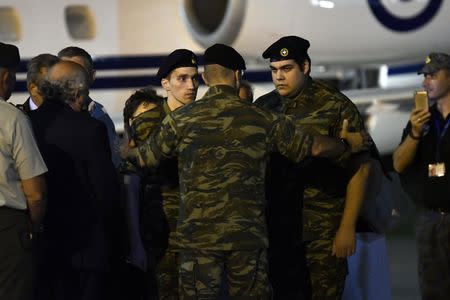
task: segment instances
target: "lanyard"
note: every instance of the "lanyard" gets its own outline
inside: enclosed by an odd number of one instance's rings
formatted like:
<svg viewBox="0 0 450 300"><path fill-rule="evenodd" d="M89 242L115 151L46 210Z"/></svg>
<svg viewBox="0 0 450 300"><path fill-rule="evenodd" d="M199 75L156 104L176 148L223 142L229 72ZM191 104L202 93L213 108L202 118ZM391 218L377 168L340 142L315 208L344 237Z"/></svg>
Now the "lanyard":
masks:
<svg viewBox="0 0 450 300"><path fill-rule="evenodd" d="M440 162L441 158L440 160L441 153L440 155L440 146L442 142L444 136L446 132L450 125L450 119L448 120L447 121L442 129L441 128L438 115L434 119L435 126L437 135L437 139L436 156L436 162Z"/></svg>

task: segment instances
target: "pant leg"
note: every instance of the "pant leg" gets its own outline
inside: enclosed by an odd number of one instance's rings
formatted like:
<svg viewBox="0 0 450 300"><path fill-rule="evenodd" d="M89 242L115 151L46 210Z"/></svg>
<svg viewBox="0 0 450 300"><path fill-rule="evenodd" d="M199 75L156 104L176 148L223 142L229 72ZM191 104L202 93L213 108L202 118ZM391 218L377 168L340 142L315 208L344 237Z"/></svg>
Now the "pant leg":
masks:
<svg viewBox="0 0 450 300"><path fill-rule="evenodd" d="M228 285L229 299L270 299L271 289L268 277L268 272L267 249L258 249L257 250L241 251L229 251L225 265L226 276Z"/></svg>
<svg viewBox="0 0 450 300"><path fill-rule="evenodd" d="M114 273L110 281L108 289L108 300L121 300L125 299L130 300L142 300L144 293L144 288L146 285L145 277L147 274L139 268L129 263L123 262L122 264L118 264L115 266Z"/></svg>
<svg viewBox="0 0 450 300"><path fill-rule="evenodd" d="M28 232L28 222L25 212L17 211L10 209L2 208L0 215L0 299L17 300L26 300L31 299L33 291L34 275L34 267L32 247L29 233ZM9 222L4 222L8 219Z"/></svg>
<svg viewBox="0 0 450 300"><path fill-rule="evenodd" d="M78 300L82 299L83 295L81 285L80 274L78 270L75 270L67 260L61 260L57 266L55 265L53 270L51 271L50 280L52 300Z"/></svg>
<svg viewBox="0 0 450 300"><path fill-rule="evenodd" d="M429 211L423 213L418 217L416 229L418 256L418 263L419 281L422 297L425 300L431 299L435 300L444 299L448 299L450 294L450 246L450 216L434 212Z"/></svg>
<svg viewBox="0 0 450 300"><path fill-rule="evenodd" d="M391 300L391 282L388 256L386 246L385 236L381 234L370 232L362 232L356 234L356 252L347 259L348 263L349 274L346 278L345 287L342 299L347 300L375 300L380 299L387 300Z"/></svg>
<svg viewBox="0 0 450 300"><path fill-rule="evenodd" d="M205 299L219 299L223 271L224 271L224 251L211 251L193 250L189 251L183 250L180 253L179 293L180 299L197 299L201 300Z"/></svg>
<svg viewBox="0 0 450 300"><path fill-rule="evenodd" d="M159 300L174 300L178 299L178 282L179 260L179 256L177 251L173 251L167 250L164 256L158 264L156 271L158 290Z"/></svg>
<svg viewBox="0 0 450 300"><path fill-rule="evenodd" d="M273 298L275 300L279 300L290 299L295 300L310 299L310 294L306 271L305 253L303 247L303 243L287 243L282 243L270 246L268 251L269 269L269 280L272 288Z"/></svg>
<svg viewBox="0 0 450 300"><path fill-rule="evenodd" d="M100 271L94 271L91 270L87 271L80 271L80 281L82 296L81 300L104 300L108 299L107 295L106 278L106 272Z"/></svg>
<svg viewBox="0 0 450 300"><path fill-rule="evenodd" d="M310 279L312 294L312 299L322 300L331 299L341 299L344 288L347 272L347 259L337 258L331 255L332 251L332 239L329 240L317 240L305 242L306 260L307 267Z"/></svg>

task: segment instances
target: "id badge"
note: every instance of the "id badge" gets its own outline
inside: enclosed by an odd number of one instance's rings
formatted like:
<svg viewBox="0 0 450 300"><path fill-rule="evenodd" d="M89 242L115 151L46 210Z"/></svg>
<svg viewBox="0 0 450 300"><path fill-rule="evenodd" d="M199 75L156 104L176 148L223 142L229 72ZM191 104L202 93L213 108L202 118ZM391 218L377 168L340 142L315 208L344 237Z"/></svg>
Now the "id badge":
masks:
<svg viewBox="0 0 450 300"><path fill-rule="evenodd" d="M441 177L445 176L445 163L442 162L442 163L429 164L428 167L428 176L431 177Z"/></svg>

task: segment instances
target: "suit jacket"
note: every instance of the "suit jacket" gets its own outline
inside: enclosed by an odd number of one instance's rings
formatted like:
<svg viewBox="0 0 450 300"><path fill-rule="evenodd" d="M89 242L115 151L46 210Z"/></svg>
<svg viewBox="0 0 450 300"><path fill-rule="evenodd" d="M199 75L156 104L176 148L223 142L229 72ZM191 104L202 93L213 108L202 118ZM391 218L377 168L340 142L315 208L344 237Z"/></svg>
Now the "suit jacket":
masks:
<svg viewBox="0 0 450 300"><path fill-rule="evenodd" d="M85 113L75 112L67 105L53 101L46 101L39 109L31 112L30 117L33 125L40 150L49 170L47 174L48 195L47 210L44 222L45 228L44 240L53 258L69 259L76 267L100 269L108 266L110 249L113 208L119 193L115 170L111 161L111 154L105 126Z"/></svg>
<svg viewBox="0 0 450 300"><path fill-rule="evenodd" d="M28 115L29 115L30 111L31 111L29 103L30 102L30 98L29 96L25 102L21 104L17 104L16 107L18 108Z"/></svg>

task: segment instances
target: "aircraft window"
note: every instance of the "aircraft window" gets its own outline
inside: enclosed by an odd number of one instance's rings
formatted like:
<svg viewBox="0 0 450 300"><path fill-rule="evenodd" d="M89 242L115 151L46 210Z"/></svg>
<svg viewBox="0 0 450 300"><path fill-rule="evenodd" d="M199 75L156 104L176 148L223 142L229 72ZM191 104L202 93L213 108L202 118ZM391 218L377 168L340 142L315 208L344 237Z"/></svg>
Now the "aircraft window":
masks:
<svg viewBox="0 0 450 300"><path fill-rule="evenodd" d="M210 33L214 33L223 21L228 4L228 0L218 0L214 1L206 0L190 0L191 10L194 18L198 23L203 32Z"/></svg>
<svg viewBox="0 0 450 300"><path fill-rule="evenodd" d="M76 40L87 40L95 38L95 20L93 15L91 11L88 6L84 5L74 5L72 6L67 6L65 9L65 16L66 26L71 37Z"/></svg>
<svg viewBox="0 0 450 300"><path fill-rule="evenodd" d="M0 41L12 42L17 41L21 38L21 29L19 17L15 9L11 7L0 7Z"/></svg>

